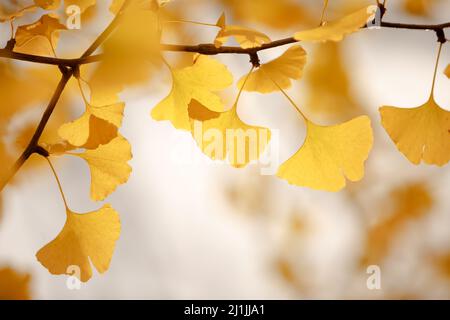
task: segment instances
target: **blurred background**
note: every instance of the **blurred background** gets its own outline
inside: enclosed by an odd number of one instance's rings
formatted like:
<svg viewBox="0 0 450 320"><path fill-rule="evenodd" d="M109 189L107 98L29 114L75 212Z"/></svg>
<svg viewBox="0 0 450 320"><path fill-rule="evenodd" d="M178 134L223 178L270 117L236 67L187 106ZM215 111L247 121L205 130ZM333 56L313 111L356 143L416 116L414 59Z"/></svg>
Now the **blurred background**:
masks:
<svg viewBox="0 0 450 320"><path fill-rule="evenodd" d="M374 147L366 164L366 172L363 181L348 184L342 192L330 193L292 186L274 176L262 176L257 163L240 170L208 161L198 148L189 133L175 130L170 123L152 121L150 111L170 90L170 74L163 68L149 75L147 79L124 90L120 96L127 104L122 133L133 146L132 174L130 180L106 200L121 214L122 230L109 270L103 275L96 274L77 291L66 287L67 276L52 276L35 258L36 252L59 232L65 221L64 207L51 172L43 160L35 158L26 166L0 196L0 298L65 299L348 299L450 299L450 168L411 164L397 149L381 126L378 108L383 105L414 107L423 104L429 96L438 46L434 32L406 30L381 29L357 32L339 43L302 44L309 56L304 75L288 92L310 118L322 124L334 124L365 113L371 117L375 136ZM1 170L6 170L33 131L58 81L57 68L0 59L0 148ZM276 39L287 37L298 31L319 24L322 1L278 0L174 0L163 8L167 20L188 20L212 23L224 12L231 23L254 28ZM280 130L280 161L285 161L299 148L305 137L304 123L280 93L265 95L243 92L238 108L240 116L248 123ZM81 30L61 32L57 54L61 57L74 57L83 52L110 21L109 1L98 1L97 6L84 11ZM450 21L450 0L388 0L385 21L412 23L440 23ZM97 210L100 204L89 201L89 169L82 161L62 157L55 164L71 208L78 212ZM163 43L194 44L212 42L218 29L198 25L167 23L163 30ZM56 130L60 124L81 114L83 106L72 82L63 98L47 130ZM445 109L450 110L450 81L442 72L450 62L450 47L443 46L435 90L436 101ZM331 0L325 17L331 20L376 1ZM215 57L227 65L237 80L249 70L248 56L222 55ZM369 265L378 265L381 272L381 289L372 291L366 286ZM172 65L184 66L193 56L186 53L165 53ZM287 47L264 51L260 56L263 63L280 55ZM0 46L4 47L10 36L9 25L4 23L0 27ZM30 1L1 0L4 8L25 7ZM238 90L235 85L223 95L230 106ZM37 12L16 21L19 25L35 21L39 16Z"/></svg>

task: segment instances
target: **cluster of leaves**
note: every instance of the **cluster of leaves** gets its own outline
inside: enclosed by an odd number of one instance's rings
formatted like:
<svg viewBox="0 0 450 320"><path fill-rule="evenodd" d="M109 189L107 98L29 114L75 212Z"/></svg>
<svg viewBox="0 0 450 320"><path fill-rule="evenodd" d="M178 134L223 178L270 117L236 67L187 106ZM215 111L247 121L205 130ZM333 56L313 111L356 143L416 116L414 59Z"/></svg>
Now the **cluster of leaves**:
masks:
<svg viewBox="0 0 450 320"><path fill-rule="evenodd" d="M167 1L145 0L134 1L112 0L110 12L120 15L120 23L112 34L103 43L103 59L91 73L85 66L76 66L72 71L85 105L84 113L78 118L59 127L57 141L41 137L39 144L51 157L64 155L73 156L86 161L91 173L91 200L102 201L120 185L127 181L131 172L128 162L132 157L130 144L120 133L125 105L118 96L124 87L147 78L153 68L162 64L168 67L172 76L172 90L150 113L157 121L170 121L175 128L190 132L203 153L215 160L228 160L233 167L243 167L260 157L270 141L270 129L248 125L239 117L238 102L243 91L257 92L263 94L278 92L284 95L305 122L307 133L304 143L293 156L278 167L277 176L294 185L335 192L346 186L346 179L357 182L364 176L364 164L373 145L373 135L369 116L360 116L335 125L322 125L307 117L285 92L295 80L301 80L308 54L298 43L292 46L276 59L260 64L257 53L260 48L271 43L270 37L263 33L246 27L228 24L223 13L215 25L219 30L212 44L219 49L233 39L244 49L250 49L253 65L249 73L241 77L237 84L239 91L234 104L227 109L218 93L233 84L233 76L224 64L206 55L195 55L191 65L181 68L172 67L163 59L160 46L164 15L161 8ZM88 281L92 275L91 262L99 272L107 271L120 231L119 215L109 204L91 213L79 214L70 210L53 166L47 158L57 180L66 206L67 220L60 234L37 253L38 260L53 274L66 274L69 266L76 265L81 268L81 281ZM414 163L445 164L450 160L449 135L450 121L449 112L439 107L431 96L429 101L419 108L407 109L384 107L380 109L383 125L402 153ZM24 9L1 16L0 22L11 22L13 51L28 54L56 57L59 33L67 29L56 14L63 3L58 0L35 0L33 4ZM335 43L342 41L347 35L359 31L374 17L377 6L367 6L335 21L323 22L318 27L297 32L293 36L296 42ZM249 142L244 145L244 157L237 157L239 143L229 143L227 133L230 129L245 132L252 130L257 133L257 149L254 153ZM43 15L34 23L20 26L14 31L14 20L39 8L52 11ZM218 148L211 146L211 141L195 133L199 123L204 130L214 129L225 143ZM96 4L96 0L64 0L64 7L75 4L85 11Z"/></svg>

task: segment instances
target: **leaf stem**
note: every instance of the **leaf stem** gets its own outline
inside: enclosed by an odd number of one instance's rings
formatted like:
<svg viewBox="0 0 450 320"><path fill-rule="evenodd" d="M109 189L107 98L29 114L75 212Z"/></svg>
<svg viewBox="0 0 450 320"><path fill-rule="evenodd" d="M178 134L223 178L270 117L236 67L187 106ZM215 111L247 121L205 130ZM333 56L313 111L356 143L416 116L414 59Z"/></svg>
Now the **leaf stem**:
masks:
<svg viewBox="0 0 450 320"><path fill-rule="evenodd" d="M430 96L430 100L434 95L434 91L436 80L438 67L443 44L441 41L439 44L438 52L434 69L434 72L432 84Z"/></svg>
<svg viewBox="0 0 450 320"><path fill-rule="evenodd" d="M66 198L63 191L62 186L55 169L52 163L48 157L44 157L48 163L52 171L57 183L61 196L65 206L66 210L69 210L68 204L67 203Z"/></svg>
<svg viewBox="0 0 450 320"><path fill-rule="evenodd" d="M167 21L163 21L163 23L182 23L193 24L198 25L211 27L215 27L219 28L220 27L215 24L200 22L193 21L189 20L165 20Z"/></svg>
<svg viewBox="0 0 450 320"><path fill-rule="evenodd" d="M305 121L308 121L308 119L305 115L293 100L281 87L268 73L263 70L265 69L260 69L282 93L288 100L292 105Z"/></svg>
<svg viewBox="0 0 450 320"><path fill-rule="evenodd" d="M237 106L238 103L241 95L246 84L249 78L255 67L253 65L250 70L246 76L243 83L241 88L240 88L234 104L234 106Z"/></svg>
<svg viewBox="0 0 450 320"><path fill-rule="evenodd" d="M320 22L319 26L323 26L322 25L324 21L325 16L327 9L329 1L330 0L324 0L324 2L321 14Z"/></svg>

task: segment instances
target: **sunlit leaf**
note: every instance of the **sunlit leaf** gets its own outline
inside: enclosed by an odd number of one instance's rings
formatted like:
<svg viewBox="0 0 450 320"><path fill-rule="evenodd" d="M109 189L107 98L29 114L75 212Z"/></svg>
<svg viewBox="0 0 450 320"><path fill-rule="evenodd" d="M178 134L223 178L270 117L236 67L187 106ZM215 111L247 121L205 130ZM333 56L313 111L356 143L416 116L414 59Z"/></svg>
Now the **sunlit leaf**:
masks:
<svg viewBox="0 0 450 320"><path fill-rule="evenodd" d="M316 189L330 191L338 191L346 185L345 177L352 181L357 181L363 178L364 172L364 164L372 147L373 141L373 135L371 127L370 120L367 116L361 116L339 125L329 126L319 126L307 120L307 133L305 141L302 147L289 159L281 165L278 171L277 176L288 181L290 183L299 186L304 186Z"/></svg>
<svg viewBox="0 0 450 320"><path fill-rule="evenodd" d="M196 100L211 111L220 112L225 109L221 99L215 92L226 88L232 84L233 79L231 74L228 70L225 65L216 60L206 56L199 56L192 66L176 70L171 70L173 79L172 89L169 95L152 110L152 117L156 120L170 120L175 128L179 129L190 130L191 128L188 111L188 106L192 99Z"/></svg>
<svg viewBox="0 0 450 320"><path fill-rule="evenodd" d="M216 24L220 29L214 41L215 47L221 47L227 42L230 37L232 37L238 42L241 47L245 49L259 47L266 43L270 42L270 38L266 35L258 31L243 27L232 25L227 25L225 16L223 13Z"/></svg>
<svg viewBox="0 0 450 320"><path fill-rule="evenodd" d="M96 149L92 150L87 150L83 153L73 154L85 160L89 166L91 177L91 190L90 194L92 199L96 201L103 200L116 189L118 185L126 183L132 170L130 166L126 163L132 158L131 147L126 139L119 135L115 139L111 140L108 144L100 146Z"/></svg>
<svg viewBox="0 0 450 320"><path fill-rule="evenodd" d="M59 36L59 30L63 30L67 29L65 25L61 24L55 16L48 14L43 16L36 22L31 24L18 27L15 38L16 40L14 51L24 53L39 55L55 56L55 51Z"/></svg>
<svg viewBox="0 0 450 320"><path fill-rule="evenodd" d="M306 52L301 46L297 45L289 48L283 55L267 63L261 65L257 70L252 72L248 78L243 90L248 91L256 91L262 93L268 93L280 90L274 83L275 82L283 89L288 89L291 85L291 80L297 80L302 77L303 69L306 63ZM247 76L244 76L239 80L238 87L241 88Z"/></svg>
<svg viewBox="0 0 450 320"><path fill-rule="evenodd" d="M125 104L122 102L111 103L113 104L102 105L86 104L86 109L81 117L71 122L62 125L58 131L59 135L71 145L79 147L84 147L88 149L92 149L96 148L100 145L108 143L117 136L117 129L121 126ZM94 100L95 103L100 101Z"/></svg>
<svg viewBox="0 0 450 320"><path fill-rule="evenodd" d="M271 134L270 130L266 128L248 125L241 120L237 113L237 107L235 104L230 110L220 113L216 112L212 112L204 107L195 100L190 105L189 114L192 120L192 132L194 139L202 151L213 160L228 160L231 165L238 168L246 166L250 162L257 160L266 148L271 138Z"/></svg>
<svg viewBox="0 0 450 320"><path fill-rule="evenodd" d="M66 222L62 230L57 237L38 251L36 257L41 264L48 269L50 273L57 275L68 274L72 275L72 267L80 268L80 280L84 282L88 281L92 275L91 262L99 273L104 273L108 269L114 250L115 244L119 237L121 227L118 213L109 205L105 205L100 210L83 214L75 213L67 209L67 217Z"/></svg>
<svg viewBox="0 0 450 320"><path fill-rule="evenodd" d="M381 119L383 126L399 150L414 164L419 164L422 160L428 164L434 164L440 166L445 165L450 159L450 112L441 108L435 101L432 95L429 100L424 104L415 108L401 108L389 106L384 106L380 108Z"/></svg>
<svg viewBox="0 0 450 320"><path fill-rule="evenodd" d="M355 32L359 30L372 20L373 20L377 7L373 5L359 10L338 20L326 23L318 28L302 31L295 33L294 38L300 41L340 41L347 35Z"/></svg>

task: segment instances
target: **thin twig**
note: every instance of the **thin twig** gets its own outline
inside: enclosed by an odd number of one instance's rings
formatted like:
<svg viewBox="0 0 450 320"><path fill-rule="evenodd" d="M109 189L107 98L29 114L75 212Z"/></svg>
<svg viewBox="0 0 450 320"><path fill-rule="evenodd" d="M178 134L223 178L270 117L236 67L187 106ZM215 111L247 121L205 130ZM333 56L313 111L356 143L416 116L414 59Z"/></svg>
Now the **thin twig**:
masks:
<svg viewBox="0 0 450 320"><path fill-rule="evenodd" d="M62 77L43 115L35 132L28 145L16 162L15 162L13 166L0 181L0 193L8 183L15 175L23 165L33 153L37 152L38 143L41 136L57 104L62 93L71 77L74 72L70 69L65 69L61 68L62 72Z"/></svg>
<svg viewBox="0 0 450 320"><path fill-rule="evenodd" d="M206 44L192 45L162 44L161 47L163 51L182 52L189 52L207 55L228 54L250 54L261 51L298 42L292 37L272 41L256 48L250 48L244 49L237 46L228 46L216 47L210 43ZM112 30L107 29L92 46L84 53L82 57L75 59L65 59L39 56L13 52L6 49L0 49L0 57L36 63L55 65L70 67L102 61L103 54L95 55L91 55L106 38L114 28L110 29ZM450 28L450 22L439 24L411 24L388 22L383 22L379 25L384 28L404 29L415 30L430 30L443 33L444 29ZM120 21L120 17L113 21L115 27Z"/></svg>

